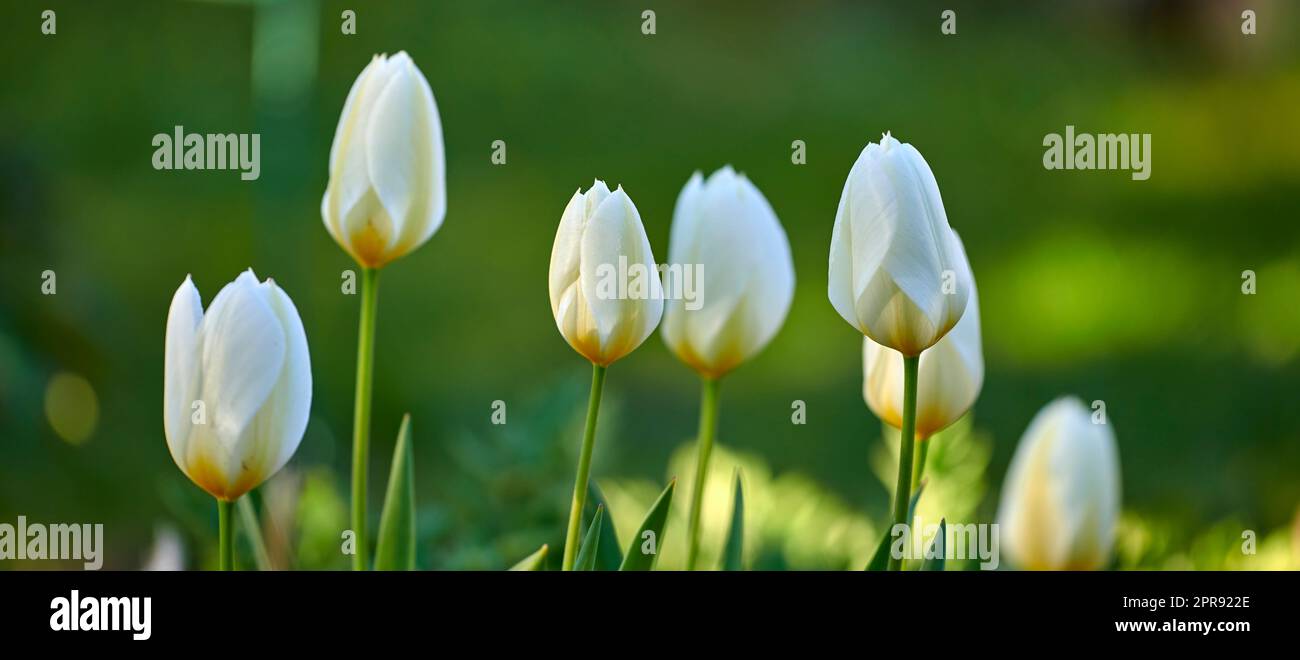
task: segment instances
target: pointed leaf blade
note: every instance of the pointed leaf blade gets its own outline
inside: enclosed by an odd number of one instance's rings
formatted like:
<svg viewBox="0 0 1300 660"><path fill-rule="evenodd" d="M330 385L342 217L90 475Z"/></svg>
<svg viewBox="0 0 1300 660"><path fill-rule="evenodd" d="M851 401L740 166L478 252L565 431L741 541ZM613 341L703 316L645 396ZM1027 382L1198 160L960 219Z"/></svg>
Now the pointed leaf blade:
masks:
<svg viewBox="0 0 1300 660"><path fill-rule="evenodd" d="M893 526L892 520L890 526L884 533L871 559L864 570L869 571L883 571L887 570L890 557L890 549L892 538L891 530ZM911 496L908 508L908 520L910 526L910 521L914 519L915 510L927 481L923 479Z"/></svg>
<svg viewBox="0 0 1300 660"><path fill-rule="evenodd" d="M543 544L537 551L520 561L508 570L513 571L539 571L543 570L545 560L548 550L548 544Z"/></svg>
<svg viewBox="0 0 1300 660"><path fill-rule="evenodd" d="M595 571L601 532L604 509L603 505L598 505L594 516L588 531L584 538L575 562L574 571Z"/></svg>
<svg viewBox="0 0 1300 660"><path fill-rule="evenodd" d="M413 453L410 428L410 414L403 417L394 451L394 455L381 516L375 553L375 570L415 570L416 541L415 522L415 502Z"/></svg>
<svg viewBox="0 0 1300 660"><path fill-rule="evenodd" d="M864 570L867 571L883 571L887 570L890 551L891 534L886 530L881 539L872 557Z"/></svg>
<svg viewBox="0 0 1300 660"><path fill-rule="evenodd" d="M594 569L598 571L618 571L623 561L623 557L615 528L612 523L603 523L601 528ZM605 518L612 520L608 504L593 479L589 484L587 503L586 507L588 515L594 516L596 508L604 507L606 513Z"/></svg>
<svg viewBox="0 0 1300 660"><path fill-rule="evenodd" d="M907 514L907 522L909 526L915 518L915 512L920 498L928 480L923 478L917 486L910 499Z"/></svg>
<svg viewBox="0 0 1300 660"><path fill-rule="evenodd" d="M921 570L926 571L943 571L945 565L946 549L945 545L946 541L946 519L941 519L937 534L935 538L932 542L930 548L927 552L927 557L921 566Z"/></svg>
<svg viewBox="0 0 1300 660"><path fill-rule="evenodd" d="M237 504L240 521L243 530L253 551L257 570L262 571L272 570L271 563L262 533L258 517L252 502L252 492L238 499Z"/></svg>
<svg viewBox="0 0 1300 660"><path fill-rule="evenodd" d="M724 547L722 569L728 571L742 571L744 524L744 504L740 470L738 468L735 474L734 503L729 535Z"/></svg>
<svg viewBox="0 0 1300 660"><path fill-rule="evenodd" d="M663 542L663 533L666 523L676 482L675 477L661 494L646 516L638 531L630 542L619 571L651 571ZM652 551L642 551L647 543L651 545Z"/></svg>

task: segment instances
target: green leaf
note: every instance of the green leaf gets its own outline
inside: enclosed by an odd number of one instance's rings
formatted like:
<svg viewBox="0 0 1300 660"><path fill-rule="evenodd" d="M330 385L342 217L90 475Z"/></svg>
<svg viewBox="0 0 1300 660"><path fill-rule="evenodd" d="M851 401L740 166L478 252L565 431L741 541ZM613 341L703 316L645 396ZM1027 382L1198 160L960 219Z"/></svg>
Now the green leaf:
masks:
<svg viewBox="0 0 1300 660"><path fill-rule="evenodd" d="M926 554L933 558L925 559L920 570L925 571L944 571L946 550L945 546L946 530L946 520L941 518L937 534Z"/></svg>
<svg viewBox="0 0 1300 660"><path fill-rule="evenodd" d="M744 519L744 505L740 471L738 468L735 474L734 502L729 535L724 547L722 569L728 571L743 571L742 561L743 553Z"/></svg>
<svg viewBox="0 0 1300 660"><path fill-rule="evenodd" d="M604 509L603 505L598 505L594 516L588 531L584 538L575 562L574 571L595 571L596 560L600 539Z"/></svg>
<svg viewBox="0 0 1300 660"><path fill-rule="evenodd" d="M263 537L257 515L252 502L253 493L251 492L237 500L238 513L240 517L240 524L247 537L254 554L257 570L262 571L267 571L271 570L269 555Z"/></svg>
<svg viewBox="0 0 1300 660"><path fill-rule="evenodd" d="M623 557L614 524L602 524L599 539L594 570L601 571L618 571L623 561ZM603 508L609 513L609 506L593 479L589 483L588 496L586 504L587 515L594 517L597 508ZM610 519L612 514L607 513L605 517Z"/></svg>
<svg viewBox="0 0 1300 660"><path fill-rule="evenodd" d="M909 526L915 518L915 511L920 498L928 480L923 478L917 486L910 499L907 514L907 522Z"/></svg>
<svg viewBox="0 0 1300 660"><path fill-rule="evenodd" d="M375 570L414 570L416 550L414 473L412 444L410 436L410 414L403 417L396 443L378 533L374 564Z"/></svg>
<svg viewBox="0 0 1300 660"><path fill-rule="evenodd" d="M881 539L871 559L864 570L869 571L883 571L887 570L889 557L890 542L892 537L887 529Z"/></svg>
<svg viewBox="0 0 1300 660"><path fill-rule="evenodd" d="M893 539L890 531L894 527L891 519L871 559L864 570L869 571L883 571L887 570L890 553L890 546ZM913 520L916 507L927 482L923 479L911 496L908 508L908 521Z"/></svg>
<svg viewBox="0 0 1300 660"><path fill-rule="evenodd" d="M508 570L513 571L539 571L543 570L544 563L548 550L548 544L543 544L537 551L520 561Z"/></svg>
<svg viewBox="0 0 1300 660"><path fill-rule="evenodd" d="M660 550L663 546L663 533L666 523L676 481L674 477L652 507L629 545L619 570L624 571L642 571L651 570ZM642 548L646 544L651 544L653 551L643 552Z"/></svg>

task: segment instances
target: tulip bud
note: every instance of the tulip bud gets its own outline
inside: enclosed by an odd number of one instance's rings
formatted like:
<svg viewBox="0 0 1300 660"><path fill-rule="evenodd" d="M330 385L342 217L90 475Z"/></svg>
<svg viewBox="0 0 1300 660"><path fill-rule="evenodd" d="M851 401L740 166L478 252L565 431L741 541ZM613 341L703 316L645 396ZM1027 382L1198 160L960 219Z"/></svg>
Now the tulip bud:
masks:
<svg viewBox="0 0 1300 660"><path fill-rule="evenodd" d="M1021 439L1006 476L998 516L1001 544L1013 566L1033 570L1091 570L1103 568L1110 558L1120 506L1120 470L1114 434L1107 423L1095 423L1086 407L1075 397L1062 397L1040 410Z"/></svg>
<svg viewBox="0 0 1300 660"><path fill-rule="evenodd" d="M576 351L598 366L607 366L637 348L657 327L663 311L663 292L654 258L637 209L621 187L611 193L603 181L597 180L587 192L576 191L565 209L554 241L549 270L549 291L552 310L560 333Z"/></svg>
<svg viewBox="0 0 1300 660"><path fill-rule="evenodd" d="M828 294L833 306L846 321L876 342L912 357L937 343L959 321L969 298L970 283L961 279L966 269L948 237L950 230L935 177L918 150L885 134L879 144L868 144L854 164L844 186L834 226L829 261Z"/></svg>
<svg viewBox="0 0 1300 660"><path fill-rule="evenodd" d="M376 269L418 248L441 226L446 210L445 160L442 127L434 97L424 76L404 51L390 58L380 54L362 71L350 90L336 130L329 161L329 183L321 205L322 218L332 237L362 266Z"/></svg>
<svg viewBox="0 0 1300 660"><path fill-rule="evenodd" d="M691 274L686 270L699 265L703 280L695 282L699 298L693 301L673 294L666 304L662 335L669 348L685 363L710 379L720 377L762 349L780 328L789 309L794 292L794 272L789 243L774 211L756 187L746 178L727 166L715 172L706 180L697 172L686 185L677 200L670 239L669 261L683 279Z"/></svg>
<svg viewBox="0 0 1300 660"><path fill-rule="evenodd" d="M175 293L168 315L165 345L164 422L167 445L177 465L193 482L218 499L232 502L273 475L289 460L300 442L308 420L312 390L309 354L303 326L292 300L271 280L259 283L250 268L218 293L205 314L198 291L188 276Z"/></svg>
<svg viewBox="0 0 1300 660"><path fill-rule="evenodd" d="M973 277L968 272L966 276L971 285L968 307L955 327L937 343L920 355L916 419L916 433L919 438L925 438L951 425L969 410L980 393L984 374L977 293ZM903 392L903 355L864 336L864 397L869 408L884 422L896 428L902 428ZM954 231L952 235L963 264L967 263L964 248Z"/></svg>

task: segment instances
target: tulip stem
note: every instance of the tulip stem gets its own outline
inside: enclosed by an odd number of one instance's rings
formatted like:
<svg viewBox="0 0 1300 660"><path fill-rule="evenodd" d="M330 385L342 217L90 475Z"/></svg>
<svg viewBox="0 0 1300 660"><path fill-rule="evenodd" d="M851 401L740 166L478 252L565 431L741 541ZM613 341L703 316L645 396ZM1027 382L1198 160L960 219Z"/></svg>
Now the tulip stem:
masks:
<svg viewBox="0 0 1300 660"><path fill-rule="evenodd" d="M594 446L597 419L606 371L606 367L593 364L593 371L589 403L585 425L569 519L563 558L562 571L572 571L576 559L582 516L587 494L590 469L591 457Z"/></svg>
<svg viewBox="0 0 1300 660"><path fill-rule="evenodd" d="M377 301L378 269L362 268L361 308L358 339L356 384L354 414L351 524L355 543L352 565L353 570L366 570L369 566L368 557L367 506L368 444L369 439Z"/></svg>
<svg viewBox="0 0 1300 660"><path fill-rule="evenodd" d="M688 554L686 568L689 572L695 570L697 562L699 546L699 535L702 501L708 470L708 465L716 433L718 410L718 380L706 377L702 379L700 422L699 422L697 468L692 490L692 495L688 533Z"/></svg>
<svg viewBox="0 0 1300 660"><path fill-rule="evenodd" d="M930 444L928 437L922 437L917 440L917 454L913 471L912 482L913 489L919 486L924 472Z"/></svg>
<svg viewBox="0 0 1300 660"><path fill-rule="evenodd" d="M234 545L233 541L232 516L233 502L218 499L217 503L219 523L219 571L233 571L233 553Z"/></svg>
<svg viewBox="0 0 1300 660"><path fill-rule="evenodd" d="M907 519L908 507L911 494L911 484L913 461L919 356L904 356L904 385L903 416L900 440L900 448L898 474L895 493L893 522L895 527L901 524L911 524ZM902 558L895 558L892 552L888 562L888 570L902 570Z"/></svg>

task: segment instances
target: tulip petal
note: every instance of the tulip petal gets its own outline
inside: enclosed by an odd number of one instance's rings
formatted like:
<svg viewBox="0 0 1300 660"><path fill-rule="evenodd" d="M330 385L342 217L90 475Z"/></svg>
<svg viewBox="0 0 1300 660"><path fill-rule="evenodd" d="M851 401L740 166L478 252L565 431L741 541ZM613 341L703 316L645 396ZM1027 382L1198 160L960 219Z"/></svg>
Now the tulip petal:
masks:
<svg viewBox="0 0 1300 660"><path fill-rule="evenodd" d="M704 188L704 178L698 170L690 178L680 193L675 203L672 224L670 230L670 242L668 258L670 263L688 263L696 258L698 241L696 237L702 220L700 209Z"/></svg>
<svg viewBox="0 0 1300 660"><path fill-rule="evenodd" d="M258 292L268 307L274 314L287 342L282 366L271 394L262 405L246 431L240 436L233 453L241 457L240 464L232 477L232 489L242 493L254 487L280 470L298 448L308 422L312 396L312 380L308 347L301 319L291 299L271 279L257 285Z"/></svg>
<svg viewBox="0 0 1300 660"><path fill-rule="evenodd" d="M548 281L553 314L561 334L575 350L594 362L602 360L599 337L594 328L587 301L581 290L582 254L583 236L587 227L593 206L608 196L609 192L605 183L597 179L587 192L577 191L566 206L553 245Z"/></svg>
<svg viewBox="0 0 1300 660"><path fill-rule="evenodd" d="M784 323L793 300L795 283L795 275L792 255L788 239L774 210L759 190L742 175L740 179L743 185L743 214L752 220L747 225L747 233L753 235L749 257L754 276L750 284L751 316L746 324L751 330L748 345L744 347L744 359L766 346Z"/></svg>
<svg viewBox="0 0 1300 660"><path fill-rule="evenodd" d="M697 211L700 217L695 228L695 248L684 263L704 265L704 304L697 310L686 314L687 333L696 341L696 350L719 361L738 362L748 342L743 336L751 329L741 307L746 303L747 294L761 264L756 263L753 246L748 239L752 230L745 204L744 193L734 172L728 166L711 175L698 204Z"/></svg>
<svg viewBox="0 0 1300 660"><path fill-rule="evenodd" d="M883 422L895 428L902 428L903 359L901 353L875 342L869 337L864 336L864 398L871 411ZM918 378L918 412L922 409L920 402L920 385L926 380ZM928 356L933 349L922 354L922 359Z"/></svg>
<svg viewBox="0 0 1300 660"><path fill-rule="evenodd" d="M560 309L567 293L579 279L581 263L581 249L582 235L585 228L587 216L585 210L586 198L580 190L574 193L563 212L553 245L548 276L549 291L553 314L560 318Z"/></svg>
<svg viewBox="0 0 1300 660"><path fill-rule="evenodd" d="M369 114L379 91L387 80L387 59L376 55L358 77L351 88L343 109L331 148L329 165L330 179L322 203L322 217L327 228L336 242L352 251L352 238L363 230L373 214L374 201L365 159L359 156L365 152L367 135L363 121Z"/></svg>
<svg viewBox="0 0 1300 660"><path fill-rule="evenodd" d="M272 391L280 376L287 349L286 334L275 314L258 289L259 285L250 269L222 289L213 302L200 329L201 352L203 368L201 393L207 409L207 421L218 437L227 460L232 458L236 444Z"/></svg>
<svg viewBox="0 0 1300 660"><path fill-rule="evenodd" d="M590 219L582 238L579 286L598 339L603 359L617 359L639 346L657 326L662 315L662 285L639 215L634 205L620 187L601 202ZM614 292L606 290L611 276L627 278L626 291ZM626 272L620 272L621 263L625 263ZM638 292L632 291L637 285L643 289Z"/></svg>
<svg viewBox="0 0 1300 660"><path fill-rule="evenodd" d="M188 274L173 296L167 319L165 341L164 403L164 429L169 449L176 463L184 469L185 446L189 439L191 425L191 406L196 397L199 378L198 334L203 318L203 310L200 295Z"/></svg>
<svg viewBox="0 0 1300 660"><path fill-rule="evenodd" d="M350 89L341 112L329 155L330 174L333 175L340 164L340 159L351 139L358 139L364 137L353 132L355 128L354 120L359 115L357 111L359 107L369 102L366 92L377 71L385 67L385 59L376 54L357 77Z"/></svg>
<svg viewBox="0 0 1300 660"><path fill-rule="evenodd" d="M828 267L828 297L833 307L845 321L865 334L864 326L858 318L855 306L856 297L853 286L858 268L865 268L867 264L855 265L853 252L854 234L848 204L852 176L851 172L842 192L835 220L833 225Z"/></svg>
<svg viewBox="0 0 1300 660"><path fill-rule="evenodd" d="M379 94L366 128L366 165L369 178L379 202L394 225L386 248L398 255L405 252L397 247L411 248L427 239L441 224L445 211L445 186L443 142L439 117L428 84L408 56L403 51L390 60L391 76Z"/></svg>

